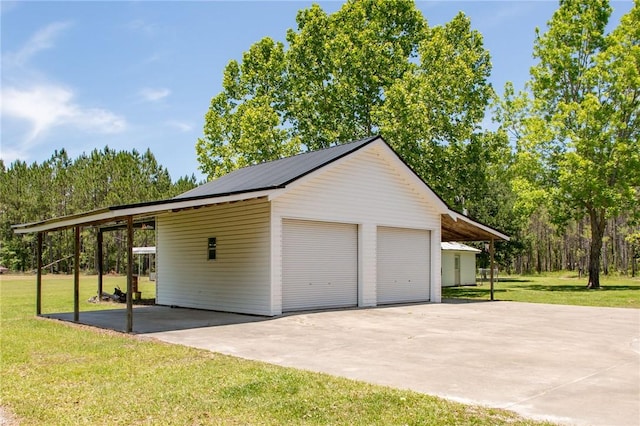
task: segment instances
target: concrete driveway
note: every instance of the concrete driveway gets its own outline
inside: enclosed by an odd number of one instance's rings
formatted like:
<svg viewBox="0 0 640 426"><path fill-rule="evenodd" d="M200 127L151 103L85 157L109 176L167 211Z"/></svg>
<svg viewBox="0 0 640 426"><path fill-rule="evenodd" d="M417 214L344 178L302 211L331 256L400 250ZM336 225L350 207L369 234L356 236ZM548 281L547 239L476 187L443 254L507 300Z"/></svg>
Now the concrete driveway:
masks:
<svg viewBox="0 0 640 426"><path fill-rule="evenodd" d="M460 401L513 410L525 416L561 423L583 425L640 425L640 310L599 308L504 302L480 302L410 305L381 308L294 314L267 320L143 334L168 342L186 345L245 358L407 389Z"/></svg>

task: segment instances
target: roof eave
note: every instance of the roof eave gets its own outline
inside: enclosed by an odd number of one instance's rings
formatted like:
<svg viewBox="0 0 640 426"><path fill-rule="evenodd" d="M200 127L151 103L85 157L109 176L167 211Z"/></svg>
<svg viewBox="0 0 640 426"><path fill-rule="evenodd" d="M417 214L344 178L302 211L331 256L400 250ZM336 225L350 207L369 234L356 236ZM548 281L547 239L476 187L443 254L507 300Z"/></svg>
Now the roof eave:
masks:
<svg viewBox="0 0 640 426"><path fill-rule="evenodd" d="M485 241L492 239L510 241L510 237L503 233L497 230L472 219L460 213L450 209L446 214L455 222L461 221L469 225L479 229L485 236L480 238L468 239L459 239L456 241ZM455 239L451 241L455 241Z"/></svg>
<svg viewBox="0 0 640 426"><path fill-rule="evenodd" d="M173 199L154 202L115 206L83 213L55 218L43 221L31 223L12 225L15 234L23 234L59 230L79 226L89 226L121 220L129 216L146 216L168 211L178 210L243 200L270 196L275 190L270 189L230 194L226 194L204 197L195 197L187 199Z"/></svg>

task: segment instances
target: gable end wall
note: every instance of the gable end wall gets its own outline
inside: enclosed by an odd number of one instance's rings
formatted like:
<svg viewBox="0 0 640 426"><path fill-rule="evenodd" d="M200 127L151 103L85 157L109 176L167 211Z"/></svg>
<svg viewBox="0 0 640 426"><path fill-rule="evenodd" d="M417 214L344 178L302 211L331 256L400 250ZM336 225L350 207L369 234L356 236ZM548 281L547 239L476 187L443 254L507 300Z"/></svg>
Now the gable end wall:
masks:
<svg viewBox="0 0 640 426"><path fill-rule="evenodd" d="M376 286L377 264L377 226L421 229L431 231L431 259L425 260L431 262L431 290L430 301L440 302L440 267L441 213L415 184L415 178L408 169L398 170L395 155L383 144L373 144L293 184L282 194L272 200L271 232L274 237L271 243L272 268L271 273L273 314L281 313L282 287L282 218L348 223L358 224L358 249L359 253L358 306L375 306L377 302Z"/></svg>

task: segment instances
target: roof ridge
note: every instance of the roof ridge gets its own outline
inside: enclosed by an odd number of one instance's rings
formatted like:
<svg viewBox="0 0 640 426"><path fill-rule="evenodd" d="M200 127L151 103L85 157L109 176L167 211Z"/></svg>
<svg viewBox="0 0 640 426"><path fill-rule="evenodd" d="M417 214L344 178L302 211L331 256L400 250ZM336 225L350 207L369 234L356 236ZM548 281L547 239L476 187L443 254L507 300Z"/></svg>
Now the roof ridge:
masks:
<svg viewBox="0 0 640 426"><path fill-rule="evenodd" d="M281 188L298 179L328 164L354 152L380 138L379 134L364 138L316 150L299 153L294 155L247 166L236 169L176 196L172 199L182 199L221 193L263 190Z"/></svg>
<svg viewBox="0 0 640 426"><path fill-rule="evenodd" d="M348 141L350 142L340 143L338 142L334 145L314 150L304 151L306 152L300 152L296 154L271 160L267 160L260 163L253 164L245 166L240 169L246 169L258 166L283 160L297 157L314 153L317 153L353 144L362 143L367 140L372 140L379 137L379 135L373 135L375 136L370 136L356 140Z"/></svg>

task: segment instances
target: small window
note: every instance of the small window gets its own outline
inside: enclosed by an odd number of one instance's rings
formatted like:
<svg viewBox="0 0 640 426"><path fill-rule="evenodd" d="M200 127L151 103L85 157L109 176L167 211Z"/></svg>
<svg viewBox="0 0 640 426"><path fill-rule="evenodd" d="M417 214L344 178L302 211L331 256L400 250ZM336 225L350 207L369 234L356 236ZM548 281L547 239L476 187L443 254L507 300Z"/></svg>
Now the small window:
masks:
<svg viewBox="0 0 640 426"><path fill-rule="evenodd" d="M208 260L215 260L216 258L216 252L217 244L216 237L212 237L208 238L208 251L207 256Z"/></svg>

